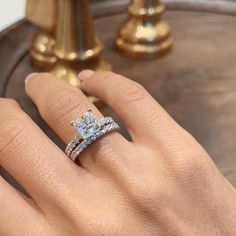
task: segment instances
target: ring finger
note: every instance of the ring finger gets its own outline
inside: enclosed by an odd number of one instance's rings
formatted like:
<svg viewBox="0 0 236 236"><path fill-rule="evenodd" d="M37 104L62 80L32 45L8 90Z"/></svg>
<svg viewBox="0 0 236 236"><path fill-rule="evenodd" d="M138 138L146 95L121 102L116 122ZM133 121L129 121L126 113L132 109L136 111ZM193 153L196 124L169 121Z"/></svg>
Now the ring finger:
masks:
<svg viewBox="0 0 236 236"><path fill-rule="evenodd" d="M38 108L41 115L52 128L62 139L67 144L77 133L70 125L71 121L78 118L89 108L91 108L97 118L101 118L102 114L98 110L87 98L81 91L68 85L62 81L56 79L51 74L44 73L40 74L32 75L26 80L26 91L27 93L35 103ZM119 164L120 159L125 155L120 147L125 145L129 145L129 142L122 137L118 132L114 132L99 140L80 156L80 161L81 165L88 169L92 169L97 168L100 164L103 166L102 170L106 166L110 169ZM97 165L93 165L95 161Z"/></svg>

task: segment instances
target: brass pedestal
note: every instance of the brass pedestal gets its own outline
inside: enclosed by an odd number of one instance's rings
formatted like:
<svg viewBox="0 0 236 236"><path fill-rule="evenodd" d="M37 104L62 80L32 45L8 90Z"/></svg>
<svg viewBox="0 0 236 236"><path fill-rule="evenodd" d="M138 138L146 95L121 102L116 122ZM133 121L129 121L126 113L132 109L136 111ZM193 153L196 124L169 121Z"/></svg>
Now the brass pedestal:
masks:
<svg viewBox="0 0 236 236"><path fill-rule="evenodd" d="M34 24L39 27L39 31L34 37L30 50L30 54L33 64L37 66L35 70L45 71L49 71L59 78L76 87L80 87L80 82L78 78L78 74L82 69L103 70L111 70L111 65L109 62L102 58L101 53L103 49L103 46L95 31L94 23L93 21L89 2L86 0L50 0L50 10L48 14L51 19L50 23L44 19L43 9L47 9L47 4L46 0L41 0L38 2L34 0L28 0L26 17ZM34 6L38 6L39 10L34 10L34 14L28 9L34 9ZM45 28L50 29L46 33Z"/></svg>
<svg viewBox="0 0 236 236"><path fill-rule="evenodd" d="M133 0L128 9L129 14L128 18L120 27L118 31L118 35L116 39L116 45L119 50L125 55L132 58L137 59L147 59L155 57L159 57L166 53L171 47L173 42L170 36L170 29L169 24L165 21L161 20L161 15L164 13L165 9L164 5L159 2L159 0Z"/></svg>
<svg viewBox="0 0 236 236"><path fill-rule="evenodd" d="M53 36L48 32L39 30L35 35L32 41L32 42L29 53L32 59L32 62L36 67L41 68L48 70L57 62L57 58L54 54L55 40Z"/></svg>

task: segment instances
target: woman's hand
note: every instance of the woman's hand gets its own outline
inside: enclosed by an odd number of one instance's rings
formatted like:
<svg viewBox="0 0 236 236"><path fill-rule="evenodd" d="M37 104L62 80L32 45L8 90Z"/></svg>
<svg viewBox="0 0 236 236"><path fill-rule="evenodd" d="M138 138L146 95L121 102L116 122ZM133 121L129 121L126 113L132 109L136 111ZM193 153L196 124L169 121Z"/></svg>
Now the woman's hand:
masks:
<svg viewBox="0 0 236 236"><path fill-rule="evenodd" d="M133 141L129 142L118 133L114 132L97 141L80 155L80 165L76 165L60 150L20 108L14 101L7 99L0 99L0 164L13 175L26 190L32 199L25 197L7 183L4 179L0 177L0 235L7 236L37 236L82 235L97 236L128 235L132 236L161 235L175 236L192 235L200 236L205 235L236 235L236 191L219 172L208 155L192 136L179 126L147 92L142 86L119 75L112 73L84 71L80 75L83 90L90 94L98 97L110 106L120 117L129 131ZM103 116L89 101L81 91L68 85L49 74L33 74L26 81L26 91L38 108L41 115L45 120L64 142L68 143L75 134L75 130L70 125L70 121L80 117L88 108L92 108L98 119Z"/></svg>

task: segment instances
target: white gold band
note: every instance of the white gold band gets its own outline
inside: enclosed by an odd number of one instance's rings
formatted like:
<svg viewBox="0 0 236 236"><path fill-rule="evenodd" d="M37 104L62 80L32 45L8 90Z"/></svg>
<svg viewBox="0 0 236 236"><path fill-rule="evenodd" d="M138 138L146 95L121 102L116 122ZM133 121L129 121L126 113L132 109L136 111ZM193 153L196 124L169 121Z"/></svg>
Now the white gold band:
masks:
<svg viewBox="0 0 236 236"><path fill-rule="evenodd" d="M72 126L79 132L79 135L75 136L67 146L65 152L66 154L71 160L76 161L79 156L87 147L106 134L119 129L119 125L110 117L105 117L99 120L96 119L93 114L91 109L87 109L89 110L78 119L71 122Z"/></svg>
<svg viewBox="0 0 236 236"><path fill-rule="evenodd" d="M97 140L103 136L111 132L119 129L119 125L116 123L114 122L105 126L100 130L96 131L92 136L87 139L83 140L80 144L78 144L76 148L70 153L69 158L74 161L76 161L81 153L89 146Z"/></svg>
<svg viewBox="0 0 236 236"><path fill-rule="evenodd" d="M70 156L71 152L83 141L83 139L80 135L76 135L78 136L75 136L67 146L65 150L66 155L69 156ZM109 124L115 123L112 117L105 117L103 118L99 121L100 125L100 129L101 129L105 126Z"/></svg>

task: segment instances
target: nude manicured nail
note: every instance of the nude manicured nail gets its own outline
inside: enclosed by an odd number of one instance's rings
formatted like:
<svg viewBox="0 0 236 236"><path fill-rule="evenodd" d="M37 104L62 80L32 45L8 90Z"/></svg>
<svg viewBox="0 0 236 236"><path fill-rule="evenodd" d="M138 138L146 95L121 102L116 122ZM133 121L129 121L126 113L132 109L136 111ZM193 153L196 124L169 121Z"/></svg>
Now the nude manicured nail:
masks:
<svg viewBox="0 0 236 236"><path fill-rule="evenodd" d="M32 73L28 75L25 80L25 84L26 84L37 75L40 73Z"/></svg>
<svg viewBox="0 0 236 236"><path fill-rule="evenodd" d="M80 80L85 80L91 77L95 72L92 70L82 70L84 71L80 72L78 76Z"/></svg>

